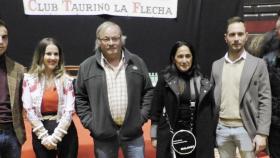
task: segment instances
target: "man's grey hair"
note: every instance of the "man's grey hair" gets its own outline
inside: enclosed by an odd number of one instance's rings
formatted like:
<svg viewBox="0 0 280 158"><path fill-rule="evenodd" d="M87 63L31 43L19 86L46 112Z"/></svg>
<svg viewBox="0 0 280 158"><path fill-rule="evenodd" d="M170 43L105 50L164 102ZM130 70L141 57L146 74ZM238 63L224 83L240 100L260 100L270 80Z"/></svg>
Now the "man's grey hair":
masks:
<svg viewBox="0 0 280 158"><path fill-rule="evenodd" d="M125 41L127 37L123 35L122 30L119 25L113 22L109 21L106 21L104 22L98 26L97 30L96 31L96 35L95 46L95 50L97 50L100 46L100 42L99 40L101 32L102 32L109 27L114 26L118 27L120 31L122 45L124 46L125 45Z"/></svg>

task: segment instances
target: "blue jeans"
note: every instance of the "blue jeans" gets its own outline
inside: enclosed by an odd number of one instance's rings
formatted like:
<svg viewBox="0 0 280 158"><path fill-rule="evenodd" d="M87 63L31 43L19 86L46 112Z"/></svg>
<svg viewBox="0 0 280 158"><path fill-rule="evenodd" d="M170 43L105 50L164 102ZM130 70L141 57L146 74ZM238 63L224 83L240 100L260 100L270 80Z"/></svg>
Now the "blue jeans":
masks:
<svg viewBox="0 0 280 158"><path fill-rule="evenodd" d="M20 158L21 156L21 146L17 139L17 138L13 130L1 130L0 128L0 158Z"/></svg>
<svg viewBox="0 0 280 158"><path fill-rule="evenodd" d="M238 148L241 156L241 158L254 158L256 157L254 153L253 144L251 139L244 127L230 127L219 124L218 125L216 131L216 140L220 157L221 158L234 158L236 154L236 148Z"/></svg>
<svg viewBox="0 0 280 158"><path fill-rule="evenodd" d="M126 141L122 141L117 138L113 139L114 140L102 141L94 140L95 156L97 158L118 158L118 154L119 148L121 148L125 158L144 158L144 140L143 136L141 136L132 140Z"/></svg>

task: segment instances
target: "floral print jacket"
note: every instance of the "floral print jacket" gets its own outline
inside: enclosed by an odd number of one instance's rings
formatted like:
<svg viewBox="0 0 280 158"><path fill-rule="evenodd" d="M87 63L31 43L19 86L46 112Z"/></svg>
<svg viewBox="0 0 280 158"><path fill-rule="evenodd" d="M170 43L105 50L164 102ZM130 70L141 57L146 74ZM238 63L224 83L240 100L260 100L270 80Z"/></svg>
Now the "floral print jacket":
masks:
<svg viewBox="0 0 280 158"><path fill-rule="evenodd" d="M45 83L45 78L46 77L42 76L40 81L38 76L33 74L26 74L28 73L24 74L23 85L23 91L22 96L23 106L27 113L27 117L28 119L31 123L33 128L34 128L34 124L32 122L37 122L42 120L43 119L41 111L41 107L42 99L44 91ZM58 94L58 105L57 118L57 122L65 122L65 123L70 125L70 124L72 120L72 115L75 110L74 111L74 106L75 100L74 91L72 82L72 78L66 75L61 76L63 77L57 78L55 80L55 84Z"/></svg>

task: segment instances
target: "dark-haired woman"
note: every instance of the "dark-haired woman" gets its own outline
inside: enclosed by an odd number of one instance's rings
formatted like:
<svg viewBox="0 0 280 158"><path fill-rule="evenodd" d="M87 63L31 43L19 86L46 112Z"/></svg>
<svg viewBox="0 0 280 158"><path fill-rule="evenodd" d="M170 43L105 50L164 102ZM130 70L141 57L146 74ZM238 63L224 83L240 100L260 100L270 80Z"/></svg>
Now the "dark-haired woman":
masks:
<svg viewBox="0 0 280 158"><path fill-rule="evenodd" d="M24 108L27 113L27 117L32 126L32 144L37 158L61 158L77 158L78 141L76 129L72 120L72 116L74 112L74 102L75 100L72 79L65 73L64 66L63 56L61 47L55 39L51 38L43 38L38 44L35 50L31 67L28 73L24 74L23 85L23 90L22 99Z"/></svg>
<svg viewBox="0 0 280 158"><path fill-rule="evenodd" d="M152 123L151 132L152 144L157 150L157 158L214 158L214 108L211 93L212 86L208 80L202 77L201 73L199 72L198 65L196 61L195 53L191 44L184 41L178 41L172 48L170 54L170 64L163 70L159 74L159 78L155 90L152 104L151 119ZM181 131L185 132L181 139L180 137ZM183 144L187 142L191 144Z"/></svg>

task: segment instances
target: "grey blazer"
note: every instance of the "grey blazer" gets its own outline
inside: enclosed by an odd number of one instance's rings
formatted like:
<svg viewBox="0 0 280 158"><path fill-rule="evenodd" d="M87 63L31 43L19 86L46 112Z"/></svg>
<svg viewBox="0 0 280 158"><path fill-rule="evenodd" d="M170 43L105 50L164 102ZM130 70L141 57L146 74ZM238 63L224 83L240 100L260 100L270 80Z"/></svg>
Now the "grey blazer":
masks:
<svg viewBox="0 0 280 158"><path fill-rule="evenodd" d="M246 55L245 64L242 73L240 83L239 104L240 102L240 114L245 128L252 139L254 138L256 134L269 135L269 131L271 120L271 91L269 77L266 64L262 59L253 56L248 53ZM214 62L212 66L211 79L214 85L214 96L216 107L217 115L218 119L219 109L221 102L222 75L223 65L225 61L224 57Z"/></svg>

